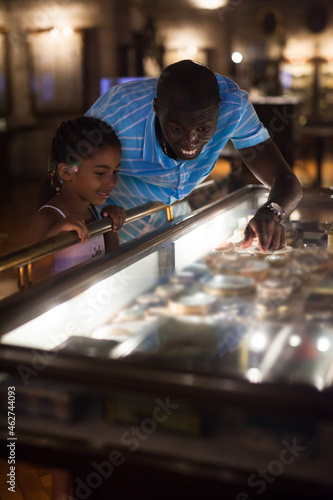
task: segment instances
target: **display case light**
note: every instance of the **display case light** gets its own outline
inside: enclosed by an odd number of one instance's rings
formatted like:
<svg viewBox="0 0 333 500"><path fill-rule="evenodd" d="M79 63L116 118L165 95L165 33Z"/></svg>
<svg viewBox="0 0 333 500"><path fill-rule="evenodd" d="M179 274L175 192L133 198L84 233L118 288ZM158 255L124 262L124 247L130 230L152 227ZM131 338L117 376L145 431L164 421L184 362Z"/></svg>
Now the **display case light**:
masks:
<svg viewBox="0 0 333 500"><path fill-rule="evenodd" d="M302 340L300 336L301 335L294 334L290 336L289 341L289 345L293 347L297 347L301 344Z"/></svg>
<svg viewBox="0 0 333 500"><path fill-rule="evenodd" d="M328 351L331 345L330 340L326 337L322 336L324 337L320 337L317 341L317 349L322 352L324 352Z"/></svg>
<svg viewBox="0 0 333 500"><path fill-rule="evenodd" d="M251 383L260 383L262 380L262 374L260 370L258 368L252 367L247 371L246 375L248 379Z"/></svg>
<svg viewBox="0 0 333 500"><path fill-rule="evenodd" d="M249 346L250 350L257 353L261 352L267 347L268 339L266 334L262 332L256 332L250 337L249 342Z"/></svg>
<svg viewBox="0 0 333 500"><path fill-rule="evenodd" d="M295 221L299 221L301 217L299 210L294 210L291 215L291 220Z"/></svg>

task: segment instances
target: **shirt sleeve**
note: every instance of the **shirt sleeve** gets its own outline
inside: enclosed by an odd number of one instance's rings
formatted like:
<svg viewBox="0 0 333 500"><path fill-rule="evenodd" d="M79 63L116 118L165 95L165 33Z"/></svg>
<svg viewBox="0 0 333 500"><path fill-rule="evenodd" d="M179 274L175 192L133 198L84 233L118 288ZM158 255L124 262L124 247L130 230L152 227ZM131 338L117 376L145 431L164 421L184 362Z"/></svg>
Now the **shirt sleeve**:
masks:
<svg viewBox="0 0 333 500"><path fill-rule="evenodd" d="M238 149L254 146L270 138L268 131L260 121L254 108L249 99L248 92L241 90L242 106L242 113L238 124L232 135L231 140L235 148Z"/></svg>

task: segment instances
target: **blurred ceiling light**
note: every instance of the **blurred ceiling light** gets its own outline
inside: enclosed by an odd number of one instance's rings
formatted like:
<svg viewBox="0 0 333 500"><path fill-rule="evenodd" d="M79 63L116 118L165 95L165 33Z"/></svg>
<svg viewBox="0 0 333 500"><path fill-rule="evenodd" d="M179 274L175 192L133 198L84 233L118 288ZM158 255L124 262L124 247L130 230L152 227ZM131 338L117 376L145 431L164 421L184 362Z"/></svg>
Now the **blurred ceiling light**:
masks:
<svg viewBox="0 0 333 500"><path fill-rule="evenodd" d="M303 38L290 38L287 43L283 50L283 56L285 60L290 62L294 64L298 63L299 64L303 64L310 60L310 59L314 57L314 45L312 40L307 40Z"/></svg>
<svg viewBox="0 0 333 500"><path fill-rule="evenodd" d="M50 30L50 35L55 38L59 36L60 36L60 32L58 28L54 28Z"/></svg>
<svg viewBox="0 0 333 500"><path fill-rule="evenodd" d="M239 51L238 53L237 51L232 53L231 58L234 63L238 64L243 60L243 56Z"/></svg>
<svg viewBox="0 0 333 500"><path fill-rule="evenodd" d="M71 27L67 26L63 28L62 29L61 31L63 35L68 37L72 35L73 33L73 29Z"/></svg>
<svg viewBox="0 0 333 500"><path fill-rule="evenodd" d="M193 57L197 54L198 50L196 46L192 44L191 44L187 46L186 50L187 54L191 57Z"/></svg>
<svg viewBox="0 0 333 500"><path fill-rule="evenodd" d="M229 0L191 0L191 2L195 7L199 8L212 10L221 8L222 7L226 6Z"/></svg>

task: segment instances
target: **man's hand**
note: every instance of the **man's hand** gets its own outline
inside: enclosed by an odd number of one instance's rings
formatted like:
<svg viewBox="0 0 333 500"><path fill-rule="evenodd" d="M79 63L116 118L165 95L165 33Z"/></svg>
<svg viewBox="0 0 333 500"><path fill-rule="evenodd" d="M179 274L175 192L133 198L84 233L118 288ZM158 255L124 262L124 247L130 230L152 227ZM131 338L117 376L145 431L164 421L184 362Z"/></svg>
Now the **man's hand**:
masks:
<svg viewBox="0 0 333 500"><path fill-rule="evenodd" d="M282 207L286 215L289 216L297 206L302 197L302 188L300 183L293 172L272 140L268 139L259 145L244 149L239 150L241 158L250 170L264 185L270 189L269 198L269 203L275 203ZM254 237L258 237L260 250L264 252L269 249L274 250L282 248L285 244L285 238L284 229L279 222L274 216L273 212L263 206L257 212L254 217L247 226L245 232L245 240L242 247L246 248L251 245Z"/></svg>
<svg viewBox="0 0 333 500"><path fill-rule="evenodd" d="M246 228L244 233L245 239L242 245L242 248L248 248L252 243L254 238L258 237L259 247L262 252L266 252L268 250L279 250L285 246L285 234L284 227L273 219L272 213L265 210L259 210L252 219L251 219Z"/></svg>
<svg viewBox="0 0 333 500"><path fill-rule="evenodd" d="M126 213L124 209L122 207L110 205L105 205L101 211L102 216L104 217L108 217L108 216L112 219L113 223L113 231L116 232L122 227L126 219Z"/></svg>

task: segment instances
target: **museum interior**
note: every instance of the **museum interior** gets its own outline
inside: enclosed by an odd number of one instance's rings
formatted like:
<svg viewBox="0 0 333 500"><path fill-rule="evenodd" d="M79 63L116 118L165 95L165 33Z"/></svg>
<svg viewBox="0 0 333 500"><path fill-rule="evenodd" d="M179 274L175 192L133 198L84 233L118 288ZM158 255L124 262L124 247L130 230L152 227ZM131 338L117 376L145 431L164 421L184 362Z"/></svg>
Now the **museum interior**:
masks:
<svg viewBox="0 0 333 500"><path fill-rule="evenodd" d="M191 59L207 65L214 71L236 82L240 88L247 91L257 113L304 188L329 188L333 186L333 9L331 0L140 0L1 0L0 9L0 255L9 253L27 244L29 224L37 208L40 187L46 175L51 141L59 121L84 114L101 95L115 85L137 79L156 78L166 66L183 59ZM51 473L49 467L23 460L17 466L17 490L13 497L6 487L7 460L0 459L1 493L2 500L47 500L51 498ZM228 144L221 154L209 178L227 192L258 182L243 164L232 144ZM16 272L12 271L0 277L0 299L17 292ZM236 498L247 500L251 497L243 495Z"/></svg>
<svg viewBox="0 0 333 500"><path fill-rule="evenodd" d="M328 0L319 3L309 0L300 3L295 1L232 0L228 2L191 0L131 0L37 1L4 0L1 4L0 45L0 140L2 164L1 173L1 253L8 251L25 243L25 229L35 210L36 190L46 171L51 138L60 120L82 114L111 86L126 78L158 76L163 68L177 60L192 59L208 65L212 70L237 82L249 95L260 117L303 184L327 186L332 185L333 60L332 9ZM221 153L222 174L217 167L214 175L225 175L230 165L228 152ZM15 237L12 226L22 223L23 227Z"/></svg>

